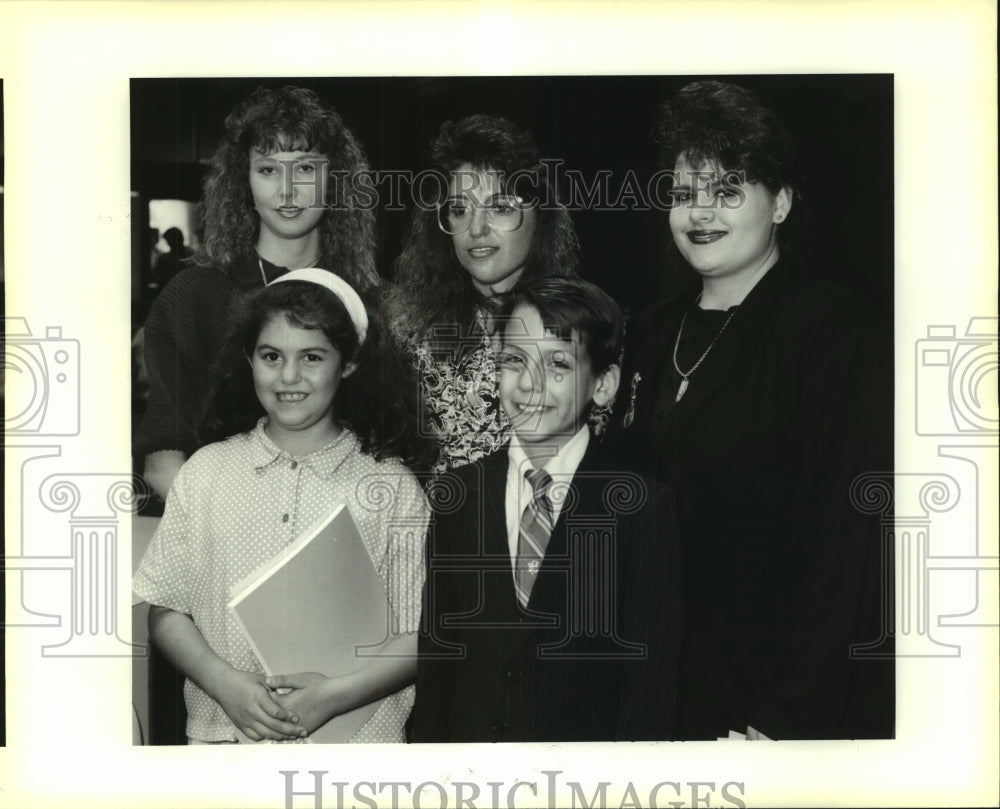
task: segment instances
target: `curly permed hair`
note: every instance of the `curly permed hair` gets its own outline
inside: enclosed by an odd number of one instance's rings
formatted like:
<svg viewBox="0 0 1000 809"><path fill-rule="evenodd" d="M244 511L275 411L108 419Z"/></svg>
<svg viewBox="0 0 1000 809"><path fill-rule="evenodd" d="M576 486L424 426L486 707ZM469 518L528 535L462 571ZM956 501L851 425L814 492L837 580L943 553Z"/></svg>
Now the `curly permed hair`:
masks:
<svg viewBox="0 0 1000 809"><path fill-rule="evenodd" d="M537 148L530 135L505 118L486 115L474 115L443 123L431 146L431 167L446 176L466 163L479 170L498 171L503 179L517 178L517 187L522 197L539 200L537 223L526 265L517 286L539 277L576 275L579 265L579 246L569 213L558 201L556 189L549 183L545 166L540 162ZM475 291L469 276L456 257L452 239L438 228L436 211L423 206L414 211L409 238L395 265L395 284L388 299L392 327L402 339L417 341L427 336L433 325L454 324L465 330L474 320L476 307L482 303Z"/></svg>
<svg viewBox="0 0 1000 809"><path fill-rule="evenodd" d="M335 398L332 419L358 436L362 450L377 460L395 456L420 472L432 464L436 448L418 434L415 414L418 408L409 365L389 338L378 309L365 302L369 322L366 340L360 347L354 325L338 296L319 284L301 281L289 281L261 288L239 299L231 312L228 331L212 368L210 390L199 425L199 441L207 443L251 430L265 412L255 393L252 369L247 358L252 356L261 330L274 317L283 317L295 328L320 329L339 352L343 363L354 362L357 370L342 379Z"/></svg>
<svg viewBox="0 0 1000 809"><path fill-rule="evenodd" d="M701 81L686 84L673 100L666 102L658 108L652 136L659 146L661 166L671 170L682 152L690 166L717 163L727 171L744 171L748 182L760 182L774 192L786 186L796 189L798 185L798 152L794 139L772 111L764 105L754 93L738 85L716 81Z"/></svg>
<svg viewBox="0 0 1000 809"><path fill-rule="evenodd" d="M343 177L353 177L370 170L363 149L336 111L321 102L310 89L287 86L276 90L260 88L231 112L225 121L226 135L213 156L209 175L205 179L201 213L205 231L200 263L228 268L252 250L259 233L259 217L254 207L249 181L249 151L254 148L265 154L293 150L312 151L328 157L328 177L339 176L341 181L328 181L328 211L319 224L323 262L345 276L353 285L362 290L378 284L375 257L375 217L370 205L358 196L357 183L343 181Z"/></svg>

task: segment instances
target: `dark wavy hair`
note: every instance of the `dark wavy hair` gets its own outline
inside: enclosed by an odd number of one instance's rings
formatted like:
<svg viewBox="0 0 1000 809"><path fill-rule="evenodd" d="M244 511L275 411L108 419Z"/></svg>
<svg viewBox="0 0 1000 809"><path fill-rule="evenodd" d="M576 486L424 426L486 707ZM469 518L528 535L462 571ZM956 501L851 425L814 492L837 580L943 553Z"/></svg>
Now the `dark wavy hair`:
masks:
<svg viewBox="0 0 1000 809"><path fill-rule="evenodd" d="M509 322L516 306L523 303L536 309L544 325L561 339L570 340L573 329L578 332L580 341L586 349L594 373L600 374L620 360L624 338L624 322L622 310L614 299L598 286L579 278L550 277L540 279L516 289L506 298L497 318Z"/></svg>
<svg viewBox="0 0 1000 809"><path fill-rule="evenodd" d="M526 265L518 284L525 284L536 278L553 275L576 275L579 265L579 246L569 213L559 202L557 191L551 184L530 134L505 118L486 115L475 115L443 123L431 146L431 168L446 176L467 162L476 169L498 171L502 181L516 179L516 191L524 198L539 201L537 223ZM464 329L472 322L476 306L483 302L475 291L468 273L456 256L451 237L442 232L437 223L437 212L423 205L414 210L409 238L395 265L395 286L388 296L393 328L401 337L419 340L435 325L455 324Z"/></svg>
<svg viewBox="0 0 1000 809"><path fill-rule="evenodd" d="M664 103L657 110L653 128L653 137L659 148L659 160L663 169L672 170L682 152L690 166L715 165L725 170L742 172L746 182L761 183L775 194L785 186L794 192L794 202L788 218L777 230L782 249L790 248L798 233L803 215L799 151L794 138L774 113L751 91L738 85L712 80L693 82L685 85L672 100Z"/></svg>
<svg viewBox="0 0 1000 809"><path fill-rule="evenodd" d="M205 179L201 207L204 235L199 263L227 268L247 254L255 245L259 230L259 217L255 209L249 182L249 150L256 149L264 154L292 150L311 151L328 156L327 211L319 224L322 260L361 290L377 285L374 212L354 183L342 179L370 171L364 151L336 111L321 102L311 90L290 85L276 90L260 88L233 110L225 121L226 134L211 160L211 171Z"/></svg>
<svg viewBox="0 0 1000 809"><path fill-rule="evenodd" d="M341 355L342 363L355 362L355 372L343 378L337 391L331 416L339 426L348 428L359 437L362 450L377 460L394 456L421 471L430 464L434 448L417 434L415 388L410 379L410 367L389 338L379 311L365 301L369 324L366 340L361 347L353 324L340 298L321 285L303 281L289 281L264 287L239 298L231 314L227 333L213 366L211 386L199 427L199 439L203 444L251 430L265 412L255 393L252 370L247 358L252 356L261 330L272 318L283 317L295 328L320 329Z"/></svg>

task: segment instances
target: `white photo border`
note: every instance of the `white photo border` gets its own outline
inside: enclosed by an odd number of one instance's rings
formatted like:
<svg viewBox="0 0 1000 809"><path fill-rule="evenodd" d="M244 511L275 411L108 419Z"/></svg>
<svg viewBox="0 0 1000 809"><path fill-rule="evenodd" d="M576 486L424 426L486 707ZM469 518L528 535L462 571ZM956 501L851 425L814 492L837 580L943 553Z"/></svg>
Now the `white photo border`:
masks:
<svg viewBox="0 0 1000 809"><path fill-rule="evenodd" d="M491 781L518 806L546 805L548 772L557 772L557 803L587 800L607 781L607 805L620 806L630 784L643 805L658 782L677 782L683 794L660 789L660 805L694 805L691 784L712 784L712 805L988 805L997 801L998 718L997 660L996 513L980 507L997 488L996 433L918 432L918 403L946 419L948 404L922 388L916 353L932 328L961 340L972 320L997 317L996 11L992 2L685 3L336 3L0 3L0 75L3 79L6 315L24 317L36 336L47 333L79 348L79 428L32 439L5 439L7 619L21 608L10 581L22 581L27 539L63 549L68 520L53 474L86 476L106 493L130 468L127 430L129 399L129 80L136 77L559 74L893 73L895 80L895 167L897 472L955 480L954 503L934 514L938 553L956 561L927 572L934 596L956 611L979 586L975 621L931 613L938 638L961 648L957 657L904 657L898 667L897 740L873 742L452 746L133 748L127 699L132 668L128 656L73 658L44 652L66 632L50 622L6 630L6 746L0 750L0 807L50 806L152 807L313 806L307 795L286 804L286 771L297 771L294 790L311 789L310 771L324 772L322 807L338 806L336 782L343 782L343 805L390 804L391 790L352 792L361 783L480 784L479 806L490 805ZM128 550L123 550L116 583L120 622L128 626ZM70 574L63 569L41 598L63 608ZM440 806L440 795L429 786L421 806ZM410 805L411 792L399 786L400 805ZM891 193L885 188L860 188L857 193Z"/></svg>

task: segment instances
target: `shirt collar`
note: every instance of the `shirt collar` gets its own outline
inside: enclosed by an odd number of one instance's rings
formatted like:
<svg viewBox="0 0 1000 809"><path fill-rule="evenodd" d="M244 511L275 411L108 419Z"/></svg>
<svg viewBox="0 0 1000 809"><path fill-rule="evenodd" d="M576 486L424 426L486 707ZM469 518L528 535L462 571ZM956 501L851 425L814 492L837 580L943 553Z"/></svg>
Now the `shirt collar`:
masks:
<svg viewBox="0 0 1000 809"><path fill-rule="evenodd" d="M330 479L346 459L356 450L360 448L360 442L353 432L344 428L338 437L321 449L304 456L294 456L280 449L267 435L264 429L268 420L267 416L262 416L250 434L252 458L254 469L263 470L277 461L296 461L305 467L311 469L320 479Z"/></svg>
<svg viewBox="0 0 1000 809"><path fill-rule="evenodd" d="M546 461L543 467L551 476L555 480L567 481L573 477L589 445L590 433L588 426L584 424L557 453ZM534 468L524 451L516 433L512 433L508 454L510 467L517 470L520 477Z"/></svg>

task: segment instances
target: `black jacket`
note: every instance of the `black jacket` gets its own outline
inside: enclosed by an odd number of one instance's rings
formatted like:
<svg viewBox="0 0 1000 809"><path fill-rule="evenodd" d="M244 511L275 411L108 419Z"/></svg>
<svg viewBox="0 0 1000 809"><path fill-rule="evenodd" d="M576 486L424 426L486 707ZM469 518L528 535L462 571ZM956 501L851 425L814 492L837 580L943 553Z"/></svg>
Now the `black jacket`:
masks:
<svg viewBox="0 0 1000 809"><path fill-rule="evenodd" d="M572 492L556 523L526 611L516 600L508 546L504 502L508 463L506 450L447 474L439 482L449 494L436 510L428 538L428 562L415 704L411 721L412 742L559 741L666 739L673 738L676 651L679 620L677 546L671 500L664 488L625 469L592 440L572 482Z"/></svg>
<svg viewBox="0 0 1000 809"><path fill-rule="evenodd" d="M882 654L892 655L891 638L882 638L892 603L890 542L883 541L879 517L854 506L851 484L863 473L883 473L892 485L892 357L860 319L855 304L831 285L806 277L797 267L779 261L751 291L694 373L681 401L675 401L679 380L672 357L682 316L688 311L685 334L707 315L694 310L694 292L652 306L631 329L624 372L608 442L674 491L684 570L684 624L679 677L679 735L686 739L709 739L751 726L774 738L892 737L894 717L893 662L859 657L851 645L874 643ZM690 348L680 367L687 372L729 315L717 312L701 345Z"/></svg>

